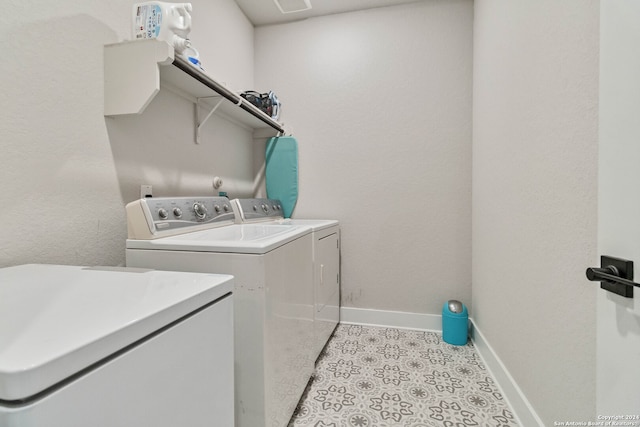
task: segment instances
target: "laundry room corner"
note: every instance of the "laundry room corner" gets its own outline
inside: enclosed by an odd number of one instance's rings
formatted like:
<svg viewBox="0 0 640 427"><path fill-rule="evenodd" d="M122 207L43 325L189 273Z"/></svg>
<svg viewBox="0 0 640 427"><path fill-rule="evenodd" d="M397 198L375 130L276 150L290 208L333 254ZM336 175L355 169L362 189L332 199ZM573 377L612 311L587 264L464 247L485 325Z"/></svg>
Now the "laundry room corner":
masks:
<svg viewBox="0 0 640 427"><path fill-rule="evenodd" d="M255 82L260 91L274 90L283 101L282 120L293 124L299 145L299 198L294 218L339 218L342 229L342 305L349 308L439 314L443 301L453 297L471 304L470 250L471 202L471 67L473 6L471 1L457 0L445 2L430 1L313 18L287 24L259 26L255 28Z"/></svg>

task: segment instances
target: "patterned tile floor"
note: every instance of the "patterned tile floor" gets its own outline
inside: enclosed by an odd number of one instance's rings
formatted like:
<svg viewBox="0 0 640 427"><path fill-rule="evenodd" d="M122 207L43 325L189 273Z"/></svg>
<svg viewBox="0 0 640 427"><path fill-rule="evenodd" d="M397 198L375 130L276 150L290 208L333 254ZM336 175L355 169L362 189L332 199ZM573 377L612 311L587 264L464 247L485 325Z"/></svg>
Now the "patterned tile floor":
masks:
<svg viewBox="0 0 640 427"><path fill-rule="evenodd" d="M431 427L450 426L455 427L476 426L514 427L518 425L495 383L470 342L465 346L454 346L443 342L441 333L376 327L340 324L317 363L315 376L308 386L288 427L306 426L317 427Z"/></svg>

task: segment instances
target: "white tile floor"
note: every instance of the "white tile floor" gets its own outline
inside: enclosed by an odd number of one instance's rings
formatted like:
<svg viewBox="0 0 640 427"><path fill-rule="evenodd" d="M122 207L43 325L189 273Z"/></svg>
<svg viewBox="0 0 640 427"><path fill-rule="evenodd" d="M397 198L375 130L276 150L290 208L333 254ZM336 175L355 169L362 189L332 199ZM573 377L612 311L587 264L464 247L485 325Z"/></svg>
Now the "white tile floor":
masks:
<svg viewBox="0 0 640 427"><path fill-rule="evenodd" d="M352 325L339 325L317 364L315 377L307 388L288 427L308 426L317 427L420 427L450 426L454 427L477 426L513 427L518 426L510 409L470 341L465 347L443 343L441 333Z"/></svg>

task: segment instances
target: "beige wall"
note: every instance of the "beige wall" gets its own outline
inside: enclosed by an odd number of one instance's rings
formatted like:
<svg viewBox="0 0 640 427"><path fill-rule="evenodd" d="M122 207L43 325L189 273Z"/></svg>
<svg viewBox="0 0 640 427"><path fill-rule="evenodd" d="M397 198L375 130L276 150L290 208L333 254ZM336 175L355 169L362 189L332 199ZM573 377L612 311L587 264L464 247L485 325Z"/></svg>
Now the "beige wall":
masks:
<svg viewBox="0 0 640 427"><path fill-rule="evenodd" d="M300 146L300 197L294 215L303 218L336 218L342 223L342 305L350 307L439 314L444 300L455 297L470 305L470 220L472 33L473 8L470 0L456 0L447 2L427 1L408 5L316 18L294 23L256 28L255 86L264 91L271 89L283 99L283 121L291 123Z"/></svg>
<svg viewBox="0 0 640 427"><path fill-rule="evenodd" d="M41 263L117 265L124 263L124 242L126 235L124 204L139 197L140 184L152 184L156 195L213 194L211 180L215 174L228 177L227 183L251 181L253 174L251 133L218 119L206 127L201 146L193 144L193 104L169 92L162 91L142 116L105 118L103 114L103 45L130 38L132 1L67 0L54 3L30 0L4 2L0 23L3 54L0 60L0 148L0 181L3 185L3 208L0 212L0 266L37 262ZM249 89L253 82L253 28L232 0L194 0L192 41L200 50L205 69L235 89Z"/></svg>
<svg viewBox="0 0 640 427"><path fill-rule="evenodd" d="M595 295L592 284L586 281L583 270L595 260L597 207L597 141L599 6L597 1L576 0L559 2L551 0L526 2L476 0L475 5L474 36L473 153L473 318L546 425L559 421L595 420Z"/></svg>

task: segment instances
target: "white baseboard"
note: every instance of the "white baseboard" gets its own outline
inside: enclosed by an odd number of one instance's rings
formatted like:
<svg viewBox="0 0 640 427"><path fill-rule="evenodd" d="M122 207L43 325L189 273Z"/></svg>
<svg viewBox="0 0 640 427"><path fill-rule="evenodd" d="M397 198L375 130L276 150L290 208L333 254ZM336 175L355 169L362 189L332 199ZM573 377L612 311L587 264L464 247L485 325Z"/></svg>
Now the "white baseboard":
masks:
<svg viewBox="0 0 640 427"><path fill-rule="evenodd" d="M470 336L480 357L500 388L505 399L513 410L518 422L522 426L533 426L546 427L535 411L522 391L498 356L488 342L471 318Z"/></svg>
<svg viewBox="0 0 640 427"><path fill-rule="evenodd" d="M380 310L340 307L340 322L348 324L356 324L376 326L437 331L442 331L442 326L441 315L425 314Z"/></svg>
<svg viewBox="0 0 640 427"><path fill-rule="evenodd" d="M513 410L519 425L529 427L537 426L544 427L543 423L500 359L471 319L470 336L479 355L495 380L505 399ZM369 309L362 309L346 307L340 307L340 322L346 324L353 324L410 329L437 331L442 331L442 322L441 315L412 313Z"/></svg>

